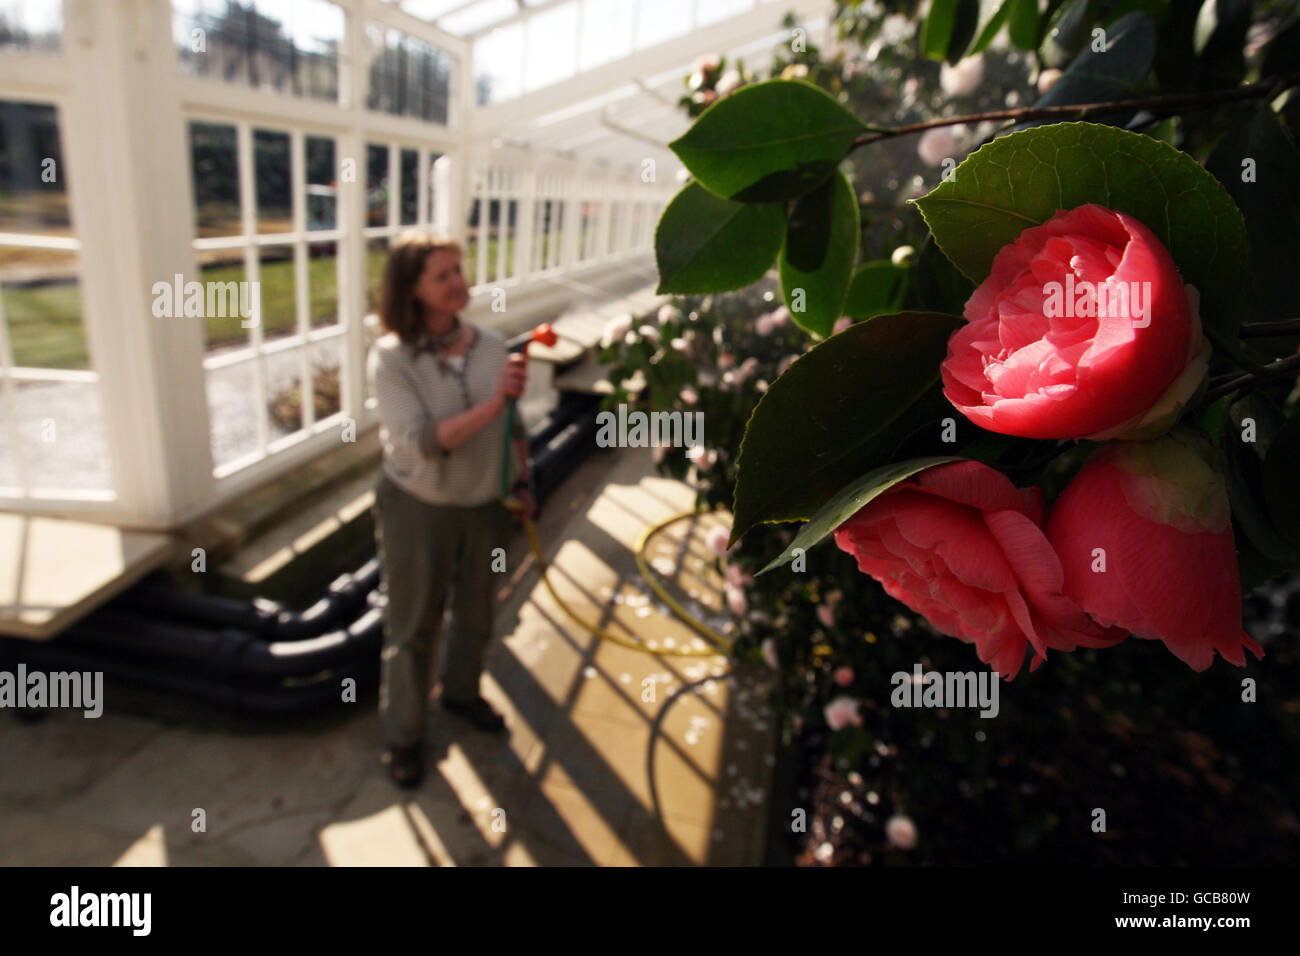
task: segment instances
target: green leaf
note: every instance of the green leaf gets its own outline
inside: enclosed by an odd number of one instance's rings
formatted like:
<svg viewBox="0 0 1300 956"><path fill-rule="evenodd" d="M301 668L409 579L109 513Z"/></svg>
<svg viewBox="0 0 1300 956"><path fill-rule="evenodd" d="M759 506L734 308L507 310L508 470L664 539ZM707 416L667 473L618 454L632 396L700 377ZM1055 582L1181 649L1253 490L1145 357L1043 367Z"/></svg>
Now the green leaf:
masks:
<svg viewBox="0 0 1300 956"><path fill-rule="evenodd" d="M854 274L843 308L843 314L858 319L869 318L878 315L898 311L902 306L909 271L906 267L894 266L890 260L878 260L861 265Z"/></svg>
<svg viewBox="0 0 1300 956"><path fill-rule="evenodd" d="M1238 301L1248 263L1248 243L1243 217L1225 188L1190 156L1150 137L1098 124L1063 123L1015 132L985 145L957 166L954 175L916 202L942 251L970 278L978 283L988 275L995 254L1028 227L1046 222L1057 212L1093 202L1133 216L1146 225L1169 250L1184 279L1202 292L1202 323L1234 336Z"/></svg>
<svg viewBox="0 0 1300 956"><path fill-rule="evenodd" d="M852 185L842 172L838 172L823 185L798 201L793 208L779 259L779 267L783 297L794 321L807 330L826 337L842 312L851 277L860 235L859 208Z"/></svg>
<svg viewBox="0 0 1300 956"><path fill-rule="evenodd" d="M1245 70L1244 46L1255 0L1204 0L1198 15L1193 38L1193 47L1199 61L1202 86L1217 89L1236 85L1241 81Z"/></svg>
<svg viewBox="0 0 1300 956"><path fill-rule="evenodd" d="M934 60L943 60L947 58L949 46L953 33L959 0L933 0L921 32L921 51L924 57Z"/></svg>
<svg viewBox="0 0 1300 956"><path fill-rule="evenodd" d="M980 13L980 0L959 0L956 12L952 34L949 42L946 60L950 64L954 64L961 60L975 36Z"/></svg>
<svg viewBox="0 0 1300 956"><path fill-rule="evenodd" d="M1296 236L1300 236L1300 153L1280 124L1279 118L1267 104L1257 104L1243 121L1230 127L1206 161L1206 167L1221 182L1240 208L1247 226L1252 255L1252 278L1243 291L1248 295L1243 311L1253 321L1285 320L1300 314L1300 284L1297 280ZM1242 180L1249 172L1249 181Z"/></svg>
<svg viewBox="0 0 1300 956"><path fill-rule="evenodd" d="M979 0L979 8L977 24L975 30L975 37L965 55L970 56L983 52L996 36L1010 15L1016 0Z"/></svg>
<svg viewBox="0 0 1300 956"><path fill-rule="evenodd" d="M1048 92L1035 102L1036 107L1059 106L1103 102L1134 97L1143 91L1156 51L1156 30L1151 20L1143 13L1135 11L1120 18L1106 29L1106 52L1095 50L1091 43L1082 50ZM1107 114L1107 121L1115 125L1124 126L1132 119L1134 111L1130 109Z"/></svg>
<svg viewBox="0 0 1300 956"><path fill-rule="evenodd" d="M909 309L959 315L963 314L965 305L975 288L974 284L956 268L937 246L932 235L927 237L916 259L914 282L910 283L905 305Z"/></svg>
<svg viewBox="0 0 1300 956"><path fill-rule="evenodd" d="M689 294L725 291L742 287L760 279L770 267L782 244L785 222L780 204L744 204L719 198L696 183L690 183L675 196L661 216L655 235L656 260L660 277L657 293Z"/></svg>
<svg viewBox="0 0 1300 956"><path fill-rule="evenodd" d="M930 467L965 460L957 457L933 457L909 460L880 467L862 476L842 489L815 514L800 530L785 551L762 568L760 574L781 566L792 560L797 549L805 552L820 542L851 517L877 497L897 484Z"/></svg>
<svg viewBox="0 0 1300 956"><path fill-rule="evenodd" d="M1280 535L1266 501L1261 462L1271 454L1274 437L1282 432L1280 412L1262 394L1254 393L1234 403L1228 409L1228 422L1222 434L1228 492L1234 521L1262 557L1283 567L1294 567L1300 564L1300 550ZM1243 422L1248 418L1254 420L1256 437L1254 442L1243 442ZM1295 494L1293 479L1291 493Z"/></svg>
<svg viewBox="0 0 1300 956"><path fill-rule="evenodd" d="M1036 49L1038 41L1039 15L1037 0L1011 0L1011 10L1008 21L1008 34L1013 44L1022 50L1029 51Z"/></svg>
<svg viewBox="0 0 1300 956"><path fill-rule="evenodd" d="M1094 20L1093 11L1096 0L1070 0L1049 16L1046 34L1039 50L1039 57L1044 67L1063 68L1091 39L1091 26Z"/></svg>
<svg viewBox="0 0 1300 956"><path fill-rule="evenodd" d="M949 336L964 323L956 316L921 312L904 312L863 321L817 345L790 366L766 391L753 411L738 455L732 543L757 523L807 519L842 487L862 474L889 462L901 442L914 432L954 414L939 388L939 366L946 354Z"/></svg>
<svg viewBox="0 0 1300 956"><path fill-rule="evenodd" d="M774 202L797 198L821 184L848 153L855 138L865 131L865 126L825 91L806 81L776 79L746 86L710 106L684 135L669 144L701 185L720 197L747 202Z"/></svg>

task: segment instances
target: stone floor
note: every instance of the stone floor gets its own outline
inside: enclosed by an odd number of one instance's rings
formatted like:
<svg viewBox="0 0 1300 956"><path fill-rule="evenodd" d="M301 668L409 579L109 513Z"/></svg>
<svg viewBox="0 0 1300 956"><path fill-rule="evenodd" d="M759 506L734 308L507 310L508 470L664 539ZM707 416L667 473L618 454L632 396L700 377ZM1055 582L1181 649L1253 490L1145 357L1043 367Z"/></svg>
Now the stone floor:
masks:
<svg viewBox="0 0 1300 956"><path fill-rule="evenodd" d="M507 716L509 735L487 736L431 707L427 780L416 792L397 791L379 764L379 731L374 694L327 714L274 724L239 720L177 701L124 692L107 700L103 717L88 721L77 711L57 711L31 725L0 714L0 865L642 865L755 864L761 861L774 734L759 675L730 673L724 656L666 657L596 639L568 619L539 578L522 538L512 549L500 596L497 639L489 652L483 692ZM582 467L549 504L539 526L555 589L580 617L662 650L704 645L644 587L632 550L645 527L692 507L692 489L654 474L648 449L601 453ZM720 579L703 537L728 516L712 514L683 518L649 538L646 555L677 597L713 626L722 626Z"/></svg>

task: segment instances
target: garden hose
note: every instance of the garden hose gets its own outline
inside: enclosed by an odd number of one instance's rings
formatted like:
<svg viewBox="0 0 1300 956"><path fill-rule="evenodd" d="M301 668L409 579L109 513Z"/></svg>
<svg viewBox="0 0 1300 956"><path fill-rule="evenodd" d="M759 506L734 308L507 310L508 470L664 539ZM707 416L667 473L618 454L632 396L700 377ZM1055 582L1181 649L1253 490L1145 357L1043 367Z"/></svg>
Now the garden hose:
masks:
<svg viewBox="0 0 1300 956"><path fill-rule="evenodd" d="M695 632L717 645L704 650L689 648L680 650L651 648L592 624L579 617L557 592L548 577L548 568L534 522L528 516L522 519L542 579L553 598L569 618L596 637L631 649L662 657L707 657L730 652L732 642L706 625L684 608L657 580L646 561L644 552L649 539L653 534L677 520L694 515L692 511L677 514L645 529L638 539L635 550L638 570L655 595ZM517 405L512 399L507 407L502 453L501 484L503 504L511 511L522 512L524 505L511 492L509 483L510 445ZM548 322L534 329L530 340L523 348L525 357L532 341L553 347L559 338Z"/></svg>
<svg viewBox="0 0 1300 956"><path fill-rule="evenodd" d="M552 597L569 618L595 637L635 650L661 657L709 657L728 653L731 648L731 641L706 625L683 607L658 581L645 558L645 548L651 536L668 525L695 514L689 511L677 514L646 528L639 537L635 549L638 570L654 594L690 628L716 645L707 649L689 648L678 649L652 648L590 623L579 616L559 594L549 579L548 568L534 522L527 517L522 521L542 579ZM507 497L503 503L511 510L520 511L524 505L516 499Z"/></svg>

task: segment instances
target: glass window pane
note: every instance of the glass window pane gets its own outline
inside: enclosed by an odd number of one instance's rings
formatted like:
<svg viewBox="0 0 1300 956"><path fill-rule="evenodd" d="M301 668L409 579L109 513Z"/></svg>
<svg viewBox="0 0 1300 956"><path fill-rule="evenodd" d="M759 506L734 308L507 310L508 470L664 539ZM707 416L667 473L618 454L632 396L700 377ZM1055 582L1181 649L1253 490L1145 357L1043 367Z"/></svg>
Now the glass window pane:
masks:
<svg viewBox="0 0 1300 956"><path fill-rule="evenodd" d="M206 380L210 427L210 445L215 467L220 467L258 450L258 415L264 414L258 406L258 388L254 359L223 368L208 370Z"/></svg>
<svg viewBox="0 0 1300 956"><path fill-rule="evenodd" d="M204 257L200 267L200 283L205 334L208 353L246 346L249 340L251 325L257 314L256 290L246 281L243 254L237 250L222 250ZM188 302L190 293L186 290L185 297Z"/></svg>
<svg viewBox="0 0 1300 956"><path fill-rule="evenodd" d="M17 416L29 480L34 488L45 491L60 490L110 490L112 485L98 384L81 382L17 382Z"/></svg>
<svg viewBox="0 0 1300 956"><path fill-rule="evenodd" d="M61 151L57 112L53 106L0 101L0 231L32 233L68 236L72 235L66 188L66 172Z"/></svg>
<svg viewBox="0 0 1300 956"><path fill-rule="evenodd" d="M366 185L367 207L367 226L375 227L388 225L389 181L389 151L387 146L367 144L367 178Z"/></svg>
<svg viewBox="0 0 1300 956"><path fill-rule="evenodd" d="M525 90L534 90L573 75L576 65L577 45L578 9L577 3L569 3L535 15L526 21L527 35L525 75Z"/></svg>
<svg viewBox="0 0 1300 956"><path fill-rule="evenodd" d="M400 155L400 225L408 225L417 223L418 199L418 184L419 154L417 149L402 149Z"/></svg>
<svg viewBox="0 0 1300 956"><path fill-rule="evenodd" d="M500 102L520 95L523 90L523 72L524 32L522 23L516 23L492 31L475 42L473 56L474 67L475 101L477 105Z"/></svg>
<svg viewBox="0 0 1300 956"><path fill-rule="evenodd" d="M462 35L477 31L512 16L518 12L517 0L480 0L463 10L442 18L436 24L451 33Z"/></svg>
<svg viewBox="0 0 1300 956"><path fill-rule="evenodd" d="M386 29L375 22L368 22L366 30L370 58L367 108L396 115L409 116L441 124L447 124L450 94L451 56L444 51L394 29Z"/></svg>
<svg viewBox="0 0 1300 956"><path fill-rule="evenodd" d="M195 218L198 237L234 236L242 233L237 154L237 134L235 126L192 122L189 126L191 155L191 175L195 207Z"/></svg>
<svg viewBox="0 0 1300 956"><path fill-rule="evenodd" d="M504 229L498 228L498 241L504 240L506 244L505 257L506 270L505 275L512 278L516 272L516 262L515 258L516 250L517 220L519 209L519 202L513 199L508 201Z"/></svg>
<svg viewBox="0 0 1300 956"><path fill-rule="evenodd" d="M472 286L480 281L477 268L478 262L479 221L481 216L483 203L481 199L476 198L471 201L470 211L462 261L462 271L468 285Z"/></svg>
<svg viewBox="0 0 1300 956"><path fill-rule="evenodd" d="M387 238L380 237L367 240L367 276L366 280L367 296L367 310L371 313L378 309L382 278L387 257L389 242Z"/></svg>
<svg viewBox="0 0 1300 956"><path fill-rule="evenodd" d="M309 136L305 138L306 186L306 218L308 230L336 228L337 184L335 170L335 141L331 138Z"/></svg>
<svg viewBox="0 0 1300 956"><path fill-rule="evenodd" d="M266 355L265 361L267 392L267 410L269 421L268 437L272 441L300 430L304 425L302 386L302 348L294 348Z"/></svg>
<svg viewBox="0 0 1300 956"><path fill-rule="evenodd" d="M625 0L582 0L581 15L582 20L578 59L579 69L586 70L631 53L634 5Z"/></svg>
<svg viewBox="0 0 1300 956"><path fill-rule="evenodd" d="M290 138L287 133L267 130L253 130L253 145L256 188L257 227L259 234L272 234L292 231L292 193L290 177Z"/></svg>
<svg viewBox="0 0 1300 956"><path fill-rule="evenodd" d="M698 0L697 26L713 23L746 11L754 6L754 0Z"/></svg>
<svg viewBox="0 0 1300 956"><path fill-rule="evenodd" d="M271 340L298 333L295 289L294 250L292 245L262 247L260 251L260 276L261 316L264 340Z"/></svg>
<svg viewBox="0 0 1300 956"><path fill-rule="evenodd" d="M91 366L82 318L82 306L79 286L77 253L62 250L10 247L0 247L0 299L8 329L14 366L89 370Z"/></svg>
<svg viewBox="0 0 1300 956"><path fill-rule="evenodd" d="M63 24L62 9L62 0L0 0L0 51L13 52L59 52Z"/></svg>
<svg viewBox="0 0 1300 956"><path fill-rule="evenodd" d="M342 347L339 339L332 339L327 341L318 343L311 347L310 356L315 421L319 422L342 411L341 365L342 357Z"/></svg>
<svg viewBox="0 0 1300 956"><path fill-rule="evenodd" d="M187 73L252 87L266 91L336 101L345 21L343 9L328 0L248 0L239 4L222 0L172 0L172 35L181 69Z"/></svg>
<svg viewBox="0 0 1300 956"><path fill-rule="evenodd" d="M691 28L692 0L654 0L654 2L644 2L639 5L635 48L642 49L683 34Z"/></svg>
<svg viewBox="0 0 1300 956"><path fill-rule="evenodd" d="M296 75L294 92L303 96L337 102L339 73L344 34L345 15L341 7L324 0L299 0L295 20L295 28L292 40L295 46Z"/></svg>
<svg viewBox="0 0 1300 956"><path fill-rule="evenodd" d="M338 263L337 243L313 243L309 248L309 272L310 322L312 329L336 324L339 320Z"/></svg>

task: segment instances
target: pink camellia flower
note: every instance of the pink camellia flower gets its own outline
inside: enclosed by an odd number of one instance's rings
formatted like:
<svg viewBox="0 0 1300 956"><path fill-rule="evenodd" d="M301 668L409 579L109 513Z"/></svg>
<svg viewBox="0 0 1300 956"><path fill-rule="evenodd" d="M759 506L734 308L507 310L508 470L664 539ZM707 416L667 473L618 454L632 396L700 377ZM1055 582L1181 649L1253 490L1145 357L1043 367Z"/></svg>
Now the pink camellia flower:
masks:
<svg viewBox="0 0 1300 956"><path fill-rule="evenodd" d="M1243 648L1262 658L1262 647L1244 632L1238 567L1224 478L1206 460L1207 453L1188 432L1177 430L1156 441L1111 443L1097 452L1060 495L1047 522L1046 533L1062 564L1065 593L1101 624L1118 626L1139 637L1160 640L1183 661L1199 672L1209 667L1216 651L1238 667L1246 664Z"/></svg>
<svg viewBox="0 0 1300 956"><path fill-rule="evenodd" d="M698 401L698 394L696 390L688 386L684 386L680 391L679 396L682 402L689 405L695 405Z"/></svg>
<svg viewBox="0 0 1300 956"><path fill-rule="evenodd" d="M819 621L824 627L831 628L835 626L835 611L829 604L823 603L817 607L816 612Z"/></svg>
<svg viewBox="0 0 1300 956"><path fill-rule="evenodd" d="M835 670L833 677L836 683L841 686L847 686L851 685L854 679L854 672L852 668L847 666L841 666Z"/></svg>
<svg viewBox="0 0 1300 956"><path fill-rule="evenodd" d="M1062 592L1064 578L1060 562L1042 530L1042 497L1039 488L1019 490L1003 474L979 462L963 461L932 467L896 485L867 504L834 532L837 546L856 557L860 569L878 580L888 594L926 617L939 631L975 644L979 658L1010 681L1020 671L1027 645L1034 648L1033 670L1044 661L1047 648L1069 651L1079 646L1106 647L1126 638L1127 632L1102 629Z"/></svg>
<svg viewBox="0 0 1300 956"><path fill-rule="evenodd" d="M941 371L945 396L963 414L981 427L998 433L1044 439L1151 437L1168 428L1203 380L1210 353L1202 335L1196 299L1183 285L1170 254L1140 221L1093 203L1057 214L1044 224L1027 229L995 255L991 273L967 301L964 313L968 323L952 335Z"/></svg>
<svg viewBox="0 0 1300 956"><path fill-rule="evenodd" d="M850 725L861 726L863 722L859 710L859 702L853 698L846 696L840 696L829 702L824 709L824 715L827 723L832 731L839 730Z"/></svg>
<svg viewBox="0 0 1300 956"><path fill-rule="evenodd" d="M774 330L774 326L770 314L763 314L756 319L754 325L755 331L761 336L765 337L771 334Z"/></svg>
<svg viewBox="0 0 1300 956"><path fill-rule="evenodd" d="M917 830L912 820L904 815L896 815L889 818L885 825L886 840L892 845L900 849L909 850L914 849L917 839Z"/></svg>
<svg viewBox="0 0 1300 956"><path fill-rule="evenodd" d="M713 528L707 533L706 540L708 546L713 553L718 556L726 555L728 548L728 542L729 534L726 528Z"/></svg>

